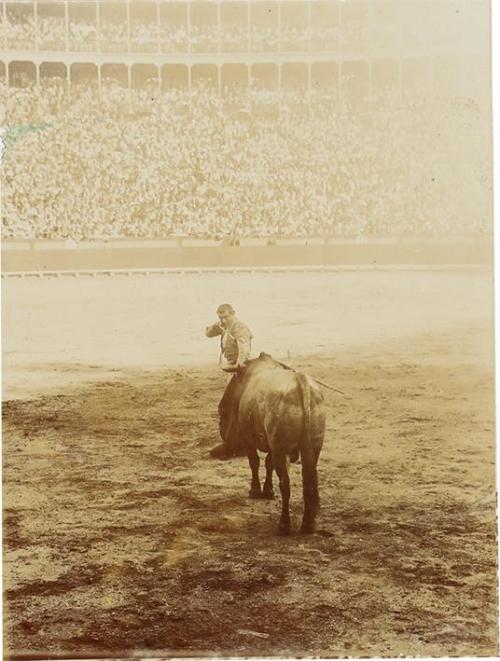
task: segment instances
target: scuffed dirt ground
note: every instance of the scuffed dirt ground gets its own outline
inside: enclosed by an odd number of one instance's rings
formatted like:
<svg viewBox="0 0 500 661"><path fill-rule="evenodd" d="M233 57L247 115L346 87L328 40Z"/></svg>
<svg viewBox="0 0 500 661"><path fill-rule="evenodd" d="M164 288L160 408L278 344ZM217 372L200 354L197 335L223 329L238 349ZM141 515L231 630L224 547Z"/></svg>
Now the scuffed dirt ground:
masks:
<svg viewBox="0 0 500 661"><path fill-rule="evenodd" d="M422 334L412 340L297 361L295 365L353 394L350 400L327 392L328 432L319 467L322 508L315 536L298 534L302 509L300 466L291 465L293 534L287 539L276 536L279 502L248 500L249 470L245 458L220 463L207 458L207 450L217 442L216 405L225 379L214 369L132 373L126 378L93 384L61 394L4 403L4 514L5 638L7 654L115 656L130 654L206 653L246 655L415 656L493 655L497 654L493 367L477 356L481 340L492 343L489 334L477 329L452 335Z"/></svg>

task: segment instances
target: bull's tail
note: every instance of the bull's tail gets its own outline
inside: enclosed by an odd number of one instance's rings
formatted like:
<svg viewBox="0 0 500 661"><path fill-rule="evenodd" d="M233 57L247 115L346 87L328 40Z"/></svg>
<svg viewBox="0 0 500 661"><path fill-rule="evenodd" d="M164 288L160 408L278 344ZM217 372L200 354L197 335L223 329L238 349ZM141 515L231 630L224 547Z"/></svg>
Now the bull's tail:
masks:
<svg viewBox="0 0 500 661"><path fill-rule="evenodd" d="M301 393L303 413L304 430L302 440L299 445L301 454L301 456L306 448L311 448L311 439L310 435L311 423L311 409L310 386L307 377L303 374L296 372L296 378Z"/></svg>
<svg viewBox="0 0 500 661"><path fill-rule="evenodd" d="M302 465L305 470L313 469L316 464L316 460L311 433L311 387L306 375L296 372L296 376L302 399L303 423L303 431L300 436L299 447Z"/></svg>
<svg viewBox="0 0 500 661"><path fill-rule="evenodd" d="M303 532L311 532L314 527L314 521L316 514L319 509L319 496L316 466L317 460L316 450L313 446L312 430L311 399L311 387L306 376L297 372L296 374L298 385L301 392L303 408L303 433L300 438L299 444L302 466L302 475L304 506L304 517L302 527Z"/></svg>

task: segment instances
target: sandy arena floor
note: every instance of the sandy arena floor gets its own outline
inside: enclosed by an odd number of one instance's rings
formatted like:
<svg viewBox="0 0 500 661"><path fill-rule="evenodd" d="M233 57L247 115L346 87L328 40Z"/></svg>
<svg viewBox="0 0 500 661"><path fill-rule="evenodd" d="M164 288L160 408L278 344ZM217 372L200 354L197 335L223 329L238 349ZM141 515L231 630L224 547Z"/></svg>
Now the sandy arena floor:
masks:
<svg viewBox="0 0 500 661"><path fill-rule="evenodd" d="M497 649L495 574L496 570L492 289L489 273L389 273L150 277L4 281L4 535L5 641L7 654L118 656L133 652L152 656L171 651L246 655L411 656L496 655ZM216 463L206 453L217 440L216 405L225 380L213 364L217 346L199 334L221 300L231 300L256 333L256 347L283 356L290 350L295 366L350 392L352 399L325 392L328 415L327 439L319 463L321 511L315 536L301 536L297 531L302 510L300 467L291 465L293 533L288 539L276 536L279 502L248 500L249 473L246 458Z"/></svg>

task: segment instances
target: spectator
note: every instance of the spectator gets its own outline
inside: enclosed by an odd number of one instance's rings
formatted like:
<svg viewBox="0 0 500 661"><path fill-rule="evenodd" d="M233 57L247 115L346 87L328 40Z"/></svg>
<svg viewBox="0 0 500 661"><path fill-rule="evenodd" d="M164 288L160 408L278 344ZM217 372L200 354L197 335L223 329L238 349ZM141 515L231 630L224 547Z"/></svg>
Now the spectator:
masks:
<svg viewBox="0 0 500 661"><path fill-rule="evenodd" d="M71 100L56 80L44 87L1 88L5 106L2 225L2 237L86 238L191 236L234 240L246 237L321 236L358 236L418 233L442 234L489 230L491 174L483 158L490 137L478 106L455 102L433 106L423 98L414 108L381 100L368 115L340 106L328 92L312 94L306 113L301 92L229 92L222 98L208 87L164 92L151 103L151 94L137 89L131 92L107 81L100 101L91 86L73 86ZM261 114L260 107L287 107L286 118ZM229 109L249 107L245 114Z"/></svg>

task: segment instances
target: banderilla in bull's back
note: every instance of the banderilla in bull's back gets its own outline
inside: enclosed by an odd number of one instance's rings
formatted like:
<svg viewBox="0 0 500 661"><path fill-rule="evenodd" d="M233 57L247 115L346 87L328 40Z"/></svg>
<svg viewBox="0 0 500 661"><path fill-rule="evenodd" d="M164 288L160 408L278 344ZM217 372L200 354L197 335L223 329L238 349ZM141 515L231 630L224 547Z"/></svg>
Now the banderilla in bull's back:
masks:
<svg viewBox="0 0 500 661"><path fill-rule="evenodd" d="M309 376L317 383L325 388L330 390L341 394L346 397L351 397L351 395L335 387L334 387L327 383L311 375ZM292 371L298 373L295 369L288 365L282 362L279 363L285 368Z"/></svg>
<svg viewBox="0 0 500 661"><path fill-rule="evenodd" d="M311 375L309 376L317 383L323 387L334 392L336 392L348 398L352 398L352 395L327 383ZM283 367L288 370L298 373L298 371L289 365L280 361L276 361ZM224 372L232 373L237 371L237 367L225 367L227 368L222 368Z"/></svg>
<svg viewBox="0 0 500 661"><path fill-rule="evenodd" d="M314 381L325 388L343 395L343 396L351 398L351 395L313 376L311 377ZM281 365L287 369L291 370L295 372L297 371L291 365L286 363L280 362ZM287 349L287 360L290 361L291 359L291 353L289 349Z"/></svg>

